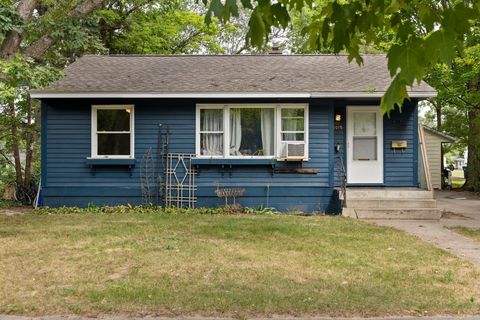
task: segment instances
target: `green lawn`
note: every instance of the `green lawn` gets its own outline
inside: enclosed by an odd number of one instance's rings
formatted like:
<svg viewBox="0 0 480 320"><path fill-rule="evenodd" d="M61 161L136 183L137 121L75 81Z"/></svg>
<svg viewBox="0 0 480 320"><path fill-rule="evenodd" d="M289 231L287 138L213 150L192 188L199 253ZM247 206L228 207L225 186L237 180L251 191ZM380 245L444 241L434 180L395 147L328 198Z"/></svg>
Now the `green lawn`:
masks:
<svg viewBox="0 0 480 320"><path fill-rule="evenodd" d="M450 228L454 231L464 235L475 240L480 241L480 229L467 228L463 227L452 227L454 228Z"/></svg>
<svg viewBox="0 0 480 320"><path fill-rule="evenodd" d="M405 314L480 313L480 273L469 264L404 233L354 220L324 217L305 217L289 215L214 215L150 213L131 213L83 213L42 215L0 216L0 314L28 314L32 315L65 314L194 315L218 315L239 317L277 314L300 315L382 315Z"/></svg>
<svg viewBox="0 0 480 320"><path fill-rule="evenodd" d="M456 170L452 171L452 187L453 189L457 188L461 188L464 185L465 181L464 177L464 173L462 169L454 169Z"/></svg>

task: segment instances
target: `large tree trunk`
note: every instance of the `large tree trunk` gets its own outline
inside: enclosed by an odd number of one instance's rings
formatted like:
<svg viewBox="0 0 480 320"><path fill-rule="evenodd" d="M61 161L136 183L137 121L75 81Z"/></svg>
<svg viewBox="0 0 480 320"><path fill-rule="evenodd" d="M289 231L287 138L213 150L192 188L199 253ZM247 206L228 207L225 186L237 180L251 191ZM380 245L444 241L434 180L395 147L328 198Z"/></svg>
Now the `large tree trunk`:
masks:
<svg viewBox="0 0 480 320"><path fill-rule="evenodd" d="M4 59L8 59L14 54L19 51L20 46L22 38L21 34L15 30L10 30L7 34L2 43L0 47L0 58ZM22 0L17 7L17 11L19 15L22 20L27 20L31 18L34 9L37 4L37 0Z"/></svg>
<svg viewBox="0 0 480 320"><path fill-rule="evenodd" d="M19 140L18 129L16 121L14 121L15 117L15 106L14 102L9 102L10 115L12 120L11 125L10 131L11 129L12 148L14 160L15 168L15 178L17 185L22 185L23 181L22 176L22 169L20 155L20 145Z"/></svg>
<svg viewBox="0 0 480 320"><path fill-rule="evenodd" d="M468 112L470 135L469 134L468 151L468 177L465 186L466 189L477 192L480 192L480 109L476 108Z"/></svg>
<svg viewBox="0 0 480 320"><path fill-rule="evenodd" d="M41 123L41 108L37 101L37 104L34 109L34 113L33 134L33 141L32 139L33 148L32 146L33 154L32 159L40 159L41 155L40 154L40 148L39 141L40 143Z"/></svg>
<svg viewBox="0 0 480 320"><path fill-rule="evenodd" d="M25 136L25 158L24 181L24 185L27 189L30 184L31 178L31 171L33 155L33 132L34 128L32 124L33 108L32 101L29 94L27 100L28 109L27 114L27 122Z"/></svg>
<svg viewBox="0 0 480 320"><path fill-rule="evenodd" d="M436 115L437 127L436 129L440 131L442 126L442 108L440 104L436 105L435 104Z"/></svg>

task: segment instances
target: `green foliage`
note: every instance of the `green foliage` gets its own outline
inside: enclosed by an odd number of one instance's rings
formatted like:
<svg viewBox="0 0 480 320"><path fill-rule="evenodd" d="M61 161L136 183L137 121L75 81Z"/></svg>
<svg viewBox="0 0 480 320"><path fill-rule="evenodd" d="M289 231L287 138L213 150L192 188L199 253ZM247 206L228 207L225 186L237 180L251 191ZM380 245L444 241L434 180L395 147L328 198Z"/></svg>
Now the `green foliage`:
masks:
<svg viewBox="0 0 480 320"><path fill-rule="evenodd" d="M44 87L57 78L64 67L78 57L87 54L124 53L128 54L217 53L224 53L224 45L239 35L238 28L232 25L220 26L217 19L207 26L200 11L192 5L192 1L172 0L106 0L94 7L86 13L76 10L80 4L88 6L93 2L86 0L38 0L32 15L23 20L17 12L18 1L10 0L0 0L0 39L2 56L8 59L0 61L0 160L3 169L0 179L9 181L13 168L18 185L22 179L28 184L30 168L34 171L39 168L39 103L30 99L28 90ZM32 46L39 43L46 47L35 54L35 61L24 56ZM15 46L16 41L5 41L11 30L16 30L21 41L21 46ZM23 162L18 166L18 158ZM14 166L14 157L17 161Z"/></svg>
<svg viewBox="0 0 480 320"><path fill-rule="evenodd" d="M348 1L332 0L313 3L313 0L281 0L275 3L264 0L241 0L242 5L246 8L252 8L247 40L256 46L262 46L273 28L285 28L290 23L295 12L301 13L304 8L315 8L315 13L310 18L302 33L306 38L310 48L320 51L327 47L335 53L346 51L350 59L362 64L360 49L366 44L380 45L383 39L379 34L390 34L392 46L388 50L389 70L393 80L382 100L382 108L387 112L391 111L396 105L401 106L404 100L408 98L407 87L412 86L423 78L430 67L439 62L450 63L458 50L462 49L463 39L470 33L473 24L480 14L480 3L476 1L456 1L441 3L437 1L405 0L373 0L369 1L357 0ZM205 20L209 23L214 16L225 22L232 16L236 16L238 4L216 0L202 0L209 7Z"/></svg>
<svg viewBox="0 0 480 320"><path fill-rule="evenodd" d="M23 57L18 54L9 60L0 60L0 72L4 77L0 83L0 112L4 114L0 118L0 128L10 127L12 123L23 124L29 108L28 89L42 88L59 76L59 70L47 65L46 66L35 63L32 59ZM11 105L15 107L14 112L7 112ZM8 145L8 137L3 137L6 141Z"/></svg>
<svg viewBox="0 0 480 320"><path fill-rule="evenodd" d="M469 180L466 187L475 191L480 191L480 73L480 26L476 26L468 37L464 40L464 49L448 64L444 63L438 64L432 67L427 74L426 81L438 90L438 96L430 100L432 106L436 109L441 111L441 129L458 138L458 142L452 148L463 150L467 145L469 149Z"/></svg>
<svg viewBox="0 0 480 320"><path fill-rule="evenodd" d="M82 1L58 0L40 0L37 9L39 13L21 24L23 44L26 47L34 43L45 35L49 35L55 42L39 60L44 63L47 62L56 66L62 68L68 63L73 62L77 57L87 53L107 53L98 34L98 19L93 15L89 15L78 18L68 14Z"/></svg>
<svg viewBox="0 0 480 320"><path fill-rule="evenodd" d="M23 205L19 202L14 200L5 200L0 198L0 209L3 208L8 208L19 207Z"/></svg>
<svg viewBox="0 0 480 320"><path fill-rule="evenodd" d="M0 174L0 188L5 185L14 180L13 170L15 170L13 163L13 157L15 145L22 147L28 136L33 134L38 131L39 123L32 122L32 117L39 114L39 102L29 99L28 89L42 88L59 76L59 69L46 65L37 64L33 59L22 57L19 53L9 60L0 60L0 74L4 76L0 82L0 165L2 165L2 171ZM35 170L39 169L38 159L31 165L35 176ZM32 148L33 155L38 152L38 145L34 144ZM10 135L12 126L16 128L17 132L16 136Z"/></svg>
<svg viewBox="0 0 480 320"><path fill-rule="evenodd" d="M25 99L22 95L26 94L26 89L34 89L43 87L59 77L59 70L48 65L41 65L36 63L33 59L24 57L18 54L9 60L0 60L0 73L5 75L0 83L0 103L4 103L8 101Z"/></svg>
<svg viewBox="0 0 480 320"><path fill-rule="evenodd" d="M204 51L214 53L220 53L224 51L219 45L216 37L220 31L218 24L213 24L207 25L204 21L203 17L191 11L179 10L164 12L160 9L152 9L145 12L139 11L132 15L127 22L128 26L116 34L112 40L110 51L113 53L132 54L130 53L145 54L189 54Z"/></svg>
<svg viewBox="0 0 480 320"><path fill-rule="evenodd" d="M180 215L235 215L240 214L261 215L278 213L274 208L265 208L261 207L257 208L239 207L228 207L206 208L188 209L190 208L164 208L151 205L141 206L133 206L129 205L121 206L96 206L92 204L86 208L70 207L51 208L47 207L37 209L33 212L40 215L63 214L76 214L80 213L91 214L125 214L129 213L138 214L157 214Z"/></svg>
<svg viewBox="0 0 480 320"><path fill-rule="evenodd" d="M437 97L431 99L431 103L441 106L443 115L442 119L443 123L441 129L458 138L460 143L464 146L470 141L475 141L479 138L471 135L468 118L468 111L476 108L480 108L480 92L479 88L480 78L480 28L476 28L473 34L466 43L462 54L454 58L450 64L438 64L432 67L426 77L426 81L439 91Z"/></svg>
<svg viewBox="0 0 480 320"><path fill-rule="evenodd" d="M12 30L18 30L19 26L18 15L12 2L6 0L2 0L0 3L0 40L1 42L6 33Z"/></svg>

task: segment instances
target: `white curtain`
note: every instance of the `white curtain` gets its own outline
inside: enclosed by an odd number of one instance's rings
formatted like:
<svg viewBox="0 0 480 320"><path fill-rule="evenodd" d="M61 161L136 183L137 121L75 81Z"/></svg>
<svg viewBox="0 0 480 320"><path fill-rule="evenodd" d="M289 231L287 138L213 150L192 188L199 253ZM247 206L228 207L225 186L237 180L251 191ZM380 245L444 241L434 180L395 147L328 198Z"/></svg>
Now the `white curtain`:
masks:
<svg viewBox="0 0 480 320"><path fill-rule="evenodd" d="M230 112L230 155L235 156L241 155L240 150L241 143L242 139L241 114L241 109L231 109Z"/></svg>
<svg viewBox="0 0 480 320"><path fill-rule="evenodd" d="M274 153L274 109L263 108L261 111L261 130L263 150L263 155L268 156L272 156Z"/></svg>
<svg viewBox="0 0 480 320"><path fill-rule="evenodd" d="M223 155L223 133L203 133L202 135L203 155ZM202 131L223 131L223 110L213 109L202 109L203 115L203 126Z"/></svg>
<svg viewBox="0 0 480 320"><path fill-rule="evenodd" d="M297 131L297 124L296 120L292 119L282 119L282 126L283 126L282 130L285 131ZM296 133L284 133L283 140L288 141L296 141Z"/></svg>

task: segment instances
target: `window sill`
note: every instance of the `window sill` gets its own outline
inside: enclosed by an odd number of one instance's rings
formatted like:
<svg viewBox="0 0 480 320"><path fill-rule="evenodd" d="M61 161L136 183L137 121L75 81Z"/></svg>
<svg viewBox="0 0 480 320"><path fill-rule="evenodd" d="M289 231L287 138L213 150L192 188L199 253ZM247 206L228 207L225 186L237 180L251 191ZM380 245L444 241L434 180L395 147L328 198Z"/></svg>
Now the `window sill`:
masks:
<svg viewBox="0 0 480 320"><path fill-rule="evenodd" d="M90 166L103 165L117 165L134 166L135 164L135 159L131 158L126 159L116 158L87 158L86 160L86 164Z"/></svg>
<svg viewBox="0 0 480 320"><path fill-rule="evenodd" d="M282 158L278 158L277 161L290 162L308 162L309 160L309 158L301 157L280 157Z"/></svg>
<svg viewBox="0 0 480 320"><path fill-rule="evenodd" d="M270 166L272 175L273 177L273 171L275 167L276 163L276 159L271 158L263 159L256 158L239 159L217 158L195 158L191 160L193 165L197 168L197 174L200 175L200 168L203 166L221 166L221 172L222 178L227 171L230 177L232 176L232 170L234 166L252 166L250 165L259 166Z"/></svg>
<svg viewBox="0 0 480 320"><path fill-rule="evenodd" d="M276 164L276 159L271 158L265 159L252 158L240 159L215 158L214 158L195 158L191 160L193 165L217 165L222 166L245 165L265 165L272 166Z"/></svg>
<svg viewBox="0 0 480 320"><path fill-rule="evenodd" d="M87 166L89 166L91 170L92 175L96 175L96 168L100 166L104 167L115 166L124 166L129 168L131 178L133 175L133 169L135 165L136 160L133 158L118 159L106 158L87 158L86 161Z"/></svg>

